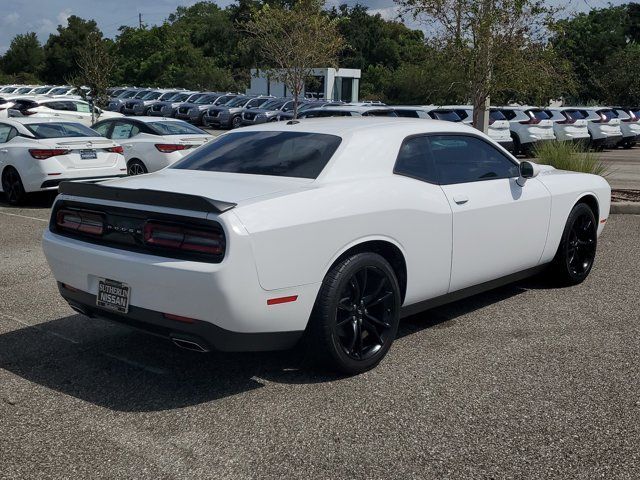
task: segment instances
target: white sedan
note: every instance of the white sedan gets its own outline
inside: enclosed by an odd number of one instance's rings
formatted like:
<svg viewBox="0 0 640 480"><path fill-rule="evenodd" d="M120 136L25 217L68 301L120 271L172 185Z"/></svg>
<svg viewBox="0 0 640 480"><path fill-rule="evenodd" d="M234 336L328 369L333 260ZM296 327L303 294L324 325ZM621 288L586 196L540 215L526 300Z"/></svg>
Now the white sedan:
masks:
<svg viewBox="0 0 640 480"><path fill-rule="evenodd" d="M109 138L123 145L129 175L137 175L156 171L166 167L181 159L190 152L214 138L206 132L184 121L170 118L145 117L141 116L104 120L96 123L92 128L105 137Z"/></svg>
<svg viewBox="0 0 640 480"><path fill-rule="evenodd" d="M62 295L76 311L129 324L173 340L174 344L194 350L266 350L290 347L303 338L313 358L345 373L359 373L375 366L388 352L402 317L551 268L558 284L582 283L593 266L597 241L609 214L611 188L601 176L560 171L516 159L489 138L468 126L448 122L390 118L326 118L271 123L226 133L169 168L156 173L97 184L63 183L44 237L44 251Z"/></svg>
<svg viewBox="0 0 640 480"><path fill-rule="evenodd" d="M56 98L44 97L26 98L22 97L13 99L14 104L8 109L9 117L13 117L20 118L24 117L41 118L52 118L80 123L86 126L91 126L91 124L100 119L115 118L123 117L121 113L106 111L94 106L94 114L91 113L91 107L89 103L82 100L66 98Z"/></svg>
<svg viewBox="0 0 640 480"><path fill-rule="evenodd" d="M0 186L10 204L21 204L29 192L57 189L61 182L67 180L97 180L125 176L126 170L122 147L111 141L98 136L94 131L80 124L50 119L36 118L19 120L11 119L0 119Z"/></svg>

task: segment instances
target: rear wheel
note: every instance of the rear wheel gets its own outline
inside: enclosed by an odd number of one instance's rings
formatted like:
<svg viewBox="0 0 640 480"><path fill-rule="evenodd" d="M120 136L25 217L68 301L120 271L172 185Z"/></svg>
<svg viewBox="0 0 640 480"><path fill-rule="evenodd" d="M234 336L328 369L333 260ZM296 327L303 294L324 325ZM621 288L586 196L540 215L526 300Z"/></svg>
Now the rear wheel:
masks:
<svg viewBox="0 0 640 480"><path fill-rule="evenodd" d="M14 205L18 205L23 204L26 200L27 195L26 193L18 171L11 167L7 167L2 174L2 185L3 191L9 204Z"/></svg>
<svg viewBox="0 0 640 480"><path fill-rule="evenodd" d="M128 175L132 176L144 174L149 173L146 167L142 161L135 159L129 161L127 165L127 171Z"/></svg>
<svg viewBox="0 0 640 480"><path fill-rule="evenodd" d="M359 253L344 259L331 269L324 280L314 307L307 332L307 341L317 363L347 374L357 374L375 367L386 355L397 333L401 301L399 285L392 268L384 258L374 253Z"/></svg>
<svg viewBox="0 0 640 480"><path fill-rule="evenodd" d="M597 243L597 223L593 211L585 203L578 203L571 211L564 229L560 244L552 265L553 279L563 285L574 285L583 282L591 271L595 258Z"/></svg>

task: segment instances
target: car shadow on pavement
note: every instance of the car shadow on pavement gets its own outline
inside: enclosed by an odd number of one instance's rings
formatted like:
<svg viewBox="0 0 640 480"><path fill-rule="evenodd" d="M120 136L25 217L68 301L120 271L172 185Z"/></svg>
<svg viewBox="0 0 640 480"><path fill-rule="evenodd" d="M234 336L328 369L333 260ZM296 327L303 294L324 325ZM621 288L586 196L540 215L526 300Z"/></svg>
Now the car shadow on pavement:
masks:
<svg viewBox="0 0 640 480"><path fill-rule="evenodd" d="M35 209L50 208L52 205L57 195L57 191L45 191L41 192L37 192L29 194L24 205L16 206L10 205L7 201L5 194L0 192L0 207L9 208L18 208L26 210Z"/></svg>
<svg viewBox="0 0 640 480"><path fill-rule="evenodd" d="M227 353L217 352L202 354L178 349L168 341L101 320L87 318L81 315L72 315L63 318L16 330L0 335L0 367L24 379L93 404L117 411L134 412L167 410L202 404L260 388L267 382L290 384L307 384L333 381L341 377L309 367L302 347L283 352L245 353ZM455 324L456 318L525 291L521 283L501 288L406 318L401 323L398 334L399 338L430 328L446 328Z"/></svg>

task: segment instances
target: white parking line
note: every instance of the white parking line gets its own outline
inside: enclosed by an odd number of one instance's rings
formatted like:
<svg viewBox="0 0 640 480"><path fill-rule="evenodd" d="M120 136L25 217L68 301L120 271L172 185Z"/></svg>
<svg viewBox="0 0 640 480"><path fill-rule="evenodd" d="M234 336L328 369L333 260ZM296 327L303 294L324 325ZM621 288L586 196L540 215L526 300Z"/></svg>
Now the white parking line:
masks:
<svg viewBox="0 0 640 480"><path fill-rule="evenodd" d="M23 215L18 214L10 213L0 210L0 214L28 219L35 220L42 222L48 223L49 220L40 218Z"/></svg>

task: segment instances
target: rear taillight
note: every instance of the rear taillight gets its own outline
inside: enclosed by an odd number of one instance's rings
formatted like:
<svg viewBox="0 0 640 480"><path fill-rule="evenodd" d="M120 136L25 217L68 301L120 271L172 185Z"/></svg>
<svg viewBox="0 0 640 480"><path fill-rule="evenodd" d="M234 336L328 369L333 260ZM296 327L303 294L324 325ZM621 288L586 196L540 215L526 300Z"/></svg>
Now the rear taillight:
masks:
<svg viewBox="0 0 640 480"><path fill-rule="evenodd" d="M54 156L59 156L68 154L71 151L67 149L29 149L29 152L33 158L40 160L47 159Z"/></svg>
<svg viewBox="0 0 640 480"><path fill-rule="evenodd" d="M115 147L110 147L105 150L112 153L124 154L124 150L122 146L113 146Z"/></svg>
<svg viewBox="0 0 640 480"><path fill-rule="evenodd" d="M104 216L99 213L86 211L62 209L56 213L56 227L62 230L77 232L98 236L104 234Z"/></svg>
<svg viewBox="0 0 640 480"><path fill-rule="evenodd" d="M200 253L214 255L220 255L224 253L224 236L220 233L214 231L163 223L154 221L149 221L144 224L143 235L144 241L146 245L164 248L175 249L188 252Z"/></svg>
<svg viewBox="0 0 640 480"><path fill-rule="evenodd" d="M191 145L177 144L154 144L157 149L157 150L163 153L171 153L173 152L187 149L191 147Z"/></svg>

